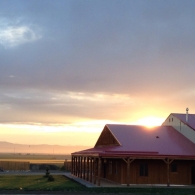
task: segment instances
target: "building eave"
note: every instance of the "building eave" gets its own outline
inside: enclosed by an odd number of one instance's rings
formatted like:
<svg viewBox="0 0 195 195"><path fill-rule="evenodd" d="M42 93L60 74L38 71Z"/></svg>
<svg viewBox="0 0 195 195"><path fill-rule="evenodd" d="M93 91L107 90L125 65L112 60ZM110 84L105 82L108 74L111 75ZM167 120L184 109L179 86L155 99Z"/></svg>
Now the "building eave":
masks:
<svg viewBox="0 0 195 195"><path fill-rule="evenodd" d="M195 160L195 156L185 155L169 155L163 154L161 155L153 153L120 153L87 153L73 153L72 156L90 157L110 158L126 158L143 159L166 159L166 158L178 160Z"/></svg>

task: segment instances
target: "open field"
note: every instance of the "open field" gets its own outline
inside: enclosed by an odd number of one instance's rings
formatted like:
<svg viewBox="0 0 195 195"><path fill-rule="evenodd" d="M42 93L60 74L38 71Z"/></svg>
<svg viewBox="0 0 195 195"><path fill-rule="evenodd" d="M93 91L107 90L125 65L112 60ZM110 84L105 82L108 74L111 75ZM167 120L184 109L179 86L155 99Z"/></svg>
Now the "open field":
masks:
<svg viewBox="0 0 195 195"><path fill-rule="evenodd" d="M28 170L32 168L32 165L35 165L35 167L33 167L33 171L35 168L36 170L40 169L36 166L41 165L54 165L60 168L64 165L64 161L70 161L70 155L55 155L41 154L43 155L37 154L14 154L10 153L4 154L5 153L0 153L0 167L4 169L5 170ZM26 164L29 163L27 168Z"/></svg>
<svg viewBox="0 0 195 195"><path fill-rule="evenodd" d="M32 160L66 160L64 159L70 160L71 158L71 156L69 155L63 155L47 154L20 154L16 153L18 154L8 153L0 153L0 159L5 159L12 160L10 159L18 160L16 159L22 160L20 159L25 160L25 159L30 160L28 159Z"/></svg>
<svg viewBox="0 0 195 195"><path fill-rule="evenodd" d="M31 164L49 164L47 163L52 164L63 164L64 162L64 160L49 160L49 159L47 160L43 160L39 159L41 160L26 159L0 159L0 161L4 161L15 162L29 162Z"/></svg>
<svg viewBox="0 0 195 195"><path fill-rule="evenodd" d="M66 158L69 161L71 157L70 155L55 155L41 154L43 155L37 154L31 154L33 155L27 154L12 154L10 153L6 154L0 153L0 161L4 161L23 162L29 162L31 164L48 164L63 165Z"/></svg>

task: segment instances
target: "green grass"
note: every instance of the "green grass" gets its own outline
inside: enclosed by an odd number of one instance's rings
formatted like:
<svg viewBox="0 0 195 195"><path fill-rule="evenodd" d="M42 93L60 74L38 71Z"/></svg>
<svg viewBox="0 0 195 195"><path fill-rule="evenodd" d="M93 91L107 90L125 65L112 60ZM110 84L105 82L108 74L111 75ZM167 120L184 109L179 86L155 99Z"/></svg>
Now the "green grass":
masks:
<svg viewBox="0 0 195 195"><path fill-rule="evenodd" d="M124 194L145 195L195 195L195 188L165 188L167 187L161 188L134 188L136 187L130 188L125 187L123 188L87 188L63 176L57 175L52 176L56 179L52 182L48 182L46 177L42 175L20 176L12 176L14 175L5 176L1 175L3 176L0 176L0 190L32 191L66 191L85 194Z"/></svg>
<svg viewBox="0 0 195 195"><path fill-rule="evenodd" d="M70 180L63 176L57 175L52 176L56 179L52 182L48 182L46 177L42 176L33 175L29 176L14 176L8 175L10 176L0 176L0 190L44 190L63 190L72 189L79 190L84 187Z"/></svg>

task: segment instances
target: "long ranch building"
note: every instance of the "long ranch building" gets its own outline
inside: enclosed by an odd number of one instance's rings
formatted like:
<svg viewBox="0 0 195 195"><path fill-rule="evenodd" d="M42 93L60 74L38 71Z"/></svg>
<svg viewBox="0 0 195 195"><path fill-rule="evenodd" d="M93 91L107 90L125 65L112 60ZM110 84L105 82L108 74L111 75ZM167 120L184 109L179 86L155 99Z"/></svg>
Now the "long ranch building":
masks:
<svg viewBox="0 0 195 195"><path fill-rule="evenodd" d="M72 174L83 179L98 185L99 187L101 184L101 177L118 183L127 185L128 186L132 184L166 184L170 187L170 184L183 185L195 185L195 114L187 114L170 114L163 124L160 126L149 129L147 127L134 125L126 125L106 124L94 147L83 151L72 153Z"/></svg>

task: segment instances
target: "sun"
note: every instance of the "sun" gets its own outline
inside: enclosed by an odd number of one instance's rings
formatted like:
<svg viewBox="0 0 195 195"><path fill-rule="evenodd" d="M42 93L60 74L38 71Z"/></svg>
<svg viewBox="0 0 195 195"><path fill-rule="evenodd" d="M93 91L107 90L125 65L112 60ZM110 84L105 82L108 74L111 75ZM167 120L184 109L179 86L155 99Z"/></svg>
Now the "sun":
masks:
<svg viewBox="0 0 195 195"><path fill-rule="evenodd" d="M142 118L137 121L136 122L137 125L142 125L147 127L150 128L157 126L159 126L164 122L164 118L161 118L153 116L150 116Z"/></svg>

